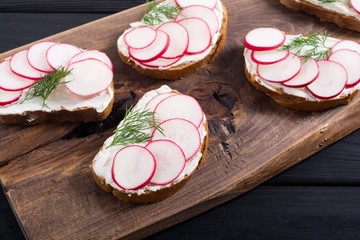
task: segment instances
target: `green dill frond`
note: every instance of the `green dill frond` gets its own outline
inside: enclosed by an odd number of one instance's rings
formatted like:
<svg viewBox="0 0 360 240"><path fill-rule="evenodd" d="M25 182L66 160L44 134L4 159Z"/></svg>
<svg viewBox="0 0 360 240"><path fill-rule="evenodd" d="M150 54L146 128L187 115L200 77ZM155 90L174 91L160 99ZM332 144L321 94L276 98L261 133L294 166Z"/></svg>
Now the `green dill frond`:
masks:
<svg viewBox="0 0 360 240"><path fill-rule="evenodd" d="M321 3L330 3L337 2L341 2L344 0L317 0Z"/></svg>
<svg viewBox="0 0 360 240"><path fill-rule="evenodd" d="M142 21L146 24L150 26L155 26L160 24L163 22L163 18L164 16L168 19L174 19L177 14L182 10L179 6L169 6L164 4L160 4L154 0L150 1L146 0L147 6L147 13L143 16Z"/></svg>

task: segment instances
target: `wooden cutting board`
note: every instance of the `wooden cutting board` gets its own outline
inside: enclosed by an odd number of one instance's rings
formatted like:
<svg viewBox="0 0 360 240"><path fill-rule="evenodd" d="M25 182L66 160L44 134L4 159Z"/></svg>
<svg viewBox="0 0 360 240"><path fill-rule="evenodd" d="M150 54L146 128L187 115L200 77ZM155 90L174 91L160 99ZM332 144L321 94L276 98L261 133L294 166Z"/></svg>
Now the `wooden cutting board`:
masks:
<svg viewBox="0 0 360 240"><path fill-rule="evenodd" d="M356 97L351 104L315 114L297 112L278 105L252 87L244 77L243 37L251 29L259 26L274 27L293 33L321 32L326 29L331 36L360 41L360 34L338 28L332 24L324 24L314 17L286 9L278 1L258 0L245 0L239 1L223 0L229 11L228 38L224 49L214 62L188 77L175 81L154 80L141 75L119 60L116 50L116 39L128 27L128 23L138 20L144 12L145 6L140 6L46 38L48 40L74 44L83 48L98 49L107 53L114 63L116 98L114 108L109 118L99 123L73 124L43 124L32 126L14 126L0 125L0 177L1 183L26 237L30 239L108 239L145 237L189 218L242 194L360 127L360 96ZM184 188L171 197L161 202L142 206L124 203L99 188L93 181L89 165L106 138L110 135L123 116L125 107L134 104L147 91L159 87L165 83L173 88L197 98L208 117L210 140L206 162L196 173ZM0 55L1 60L28 46L27 45Z"/></svg>

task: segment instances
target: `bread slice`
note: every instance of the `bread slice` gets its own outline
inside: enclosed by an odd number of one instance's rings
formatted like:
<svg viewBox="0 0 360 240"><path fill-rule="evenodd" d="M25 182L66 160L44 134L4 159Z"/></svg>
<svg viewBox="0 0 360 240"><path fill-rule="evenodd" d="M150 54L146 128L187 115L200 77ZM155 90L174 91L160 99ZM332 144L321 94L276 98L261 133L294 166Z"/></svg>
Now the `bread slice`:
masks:
<svg viewBox="0 0 360 240"><path fill-rule="evenodd" d="M322 21L331 22L336 24L340 27L349 29L354 30L360 32L360 13L358 18L350 15L350 16L345 15L335 10L328 9L324 7L327 4L320 5L316 5L307 1L303 0L280 0L281 4L291 9L298 11L303 11L310 14L318 17ZM329 2L328 7L330 3Z"/></svg>
<svg viewBox="0 0 360 240"><path fill-rule="evenodd" d="M183 63L181 65L177 65L169 68L159 69L150 68L146 68L140 65L128 56L124 55L118 47L118 52L121 59L126 63L134 68L143 75L158 79L164 79L175 80L184 77L193 73L202 66L206 65L214 60L216 56L218 56L225 45L227 32L227 27L228 17L227 10L222 3L223 13L223 17L221 25L221 29L219 30L219 34L218 38L216 42L212 47L210 52L200 60Z"/></svg>
<svg viewBox="0 0 360 240"><path fill-rule="evenodd" d="M204 130L206 134L203 138L199 151L195 156L187 161L187 165L180 176L171 183L164 186L158 186L155 190L145 187L139 190L128 191L120 188L114 183L110 175L111 168L113 159L117 151L120 150L120 147L111 151L106 150L106 146L111 142L111 137L106 141L94 159L91 166L94 180L104 191L113 193L118 198L123 201L131 203L144 204L158 202L170 196L182 188L187 182L193 174L205 161L208 144L208 125L205 116L201 127ZM158 89L151 92L157 91L159 93L161 93L170 91L175 92L177 91L171 90L166 86L164 86ZM138 106L141 101L143 108L150 99L146 95L141 99L139 101Z"/></svg>

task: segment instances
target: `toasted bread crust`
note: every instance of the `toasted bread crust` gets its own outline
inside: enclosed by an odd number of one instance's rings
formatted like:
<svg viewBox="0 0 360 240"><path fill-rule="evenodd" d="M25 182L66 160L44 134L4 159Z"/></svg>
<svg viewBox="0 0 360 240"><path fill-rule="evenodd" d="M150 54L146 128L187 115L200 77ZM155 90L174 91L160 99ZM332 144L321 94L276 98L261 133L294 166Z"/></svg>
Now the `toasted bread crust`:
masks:
<svg viewBox="0 0 360 240"><path fill-rule="evenodd" d="M104 191L113 193L113 195L123 201L131 203L144 204L157 202L162 200L170 196L182 188L187 182L193 174L205 161L207 151L208 143L209 138L207 133L205 137L203 142L200 148L202 155L201 159L199 161L198 165L190 175L185 176L183 180L175 184L172 184L168 187L161 188L160 190L154 191L147 191L143 194L139 195L135 193L127 193L123 190L118 190L113 188L113 187L106 183L104 178L96 174L93 167L94 163L93 161L92 165L92 169L93 177L95 181ZM206 131L208 134L208 124L206 121Z"/></svg>
<svg viewBox="0 0 360 240"><path fill-rule="evenodd" d="M213 61L215 57L219 55L224 46L226 41L228 16L227 11L224 5L222 5L224 11L222 23L222 26L220 30L220 35L218 39L216 44L211 51L206 57L199 61L183 64L165 69L156 69L144 68L137 64L129 57L124 56L118 49L119 57L126 63L134 68L143 75L148 76L152 78L161 79L175 80L184 77L193 73L200 67L205 65Z"/></svg>
<svg viewBox="0 0 360 240"><path fill-rule="evenodd" d="M343 15L338 12L326 9L320 6L301 0L295 1L297 0L280 0L281 4L291 9L298 11L303 11L316 16L322 21L331 22L336 24L340 27L349 29L354 30L360 32L360 21L354 17L348 16Z"/></svg>
<svg viewBox="0 0 360 240"><path fill-rule="evenodd" d="M22 114L14 114L0 115L0 123L9 124L20 124L29 125L38 123L51 122L85 122L100 121L105 119L110 113L112 109L114 99L114 95L109 104L103 112L97 112L95 108L79 108L72 111L67 110L63 109L61 110L48 112L44 111L26 111ZM112 82L111 87L114 92L114 85Z"/></svg>

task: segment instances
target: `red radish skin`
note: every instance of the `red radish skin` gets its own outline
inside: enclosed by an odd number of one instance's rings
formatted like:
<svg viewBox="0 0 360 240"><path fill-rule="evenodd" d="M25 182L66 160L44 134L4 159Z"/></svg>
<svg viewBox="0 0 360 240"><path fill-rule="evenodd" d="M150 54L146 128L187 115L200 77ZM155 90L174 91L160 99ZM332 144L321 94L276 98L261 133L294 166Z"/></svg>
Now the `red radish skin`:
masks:
<svg viewBox="0 0 360 240"><path fill-rule="evenodd" d="M359 14L360 14L360 1L358 0L351 0L349 1L352 8Z"/></svg>
<svg viewBox="0 0 360 240"><path fill-rule="evenodd" d="M338 42L332 47L332 52L334 52L338 50L345 49L352 50L358 52L360 55L360 44L357 42L350 40L342 40Z"/></svg>
<svg viewBox="0 0 360 240"><path fill-rule="evenodd" d="M340 64L346 69L348 75L348 79L346 84L346 88L350 88L356 86L360 81L360 54L354 51L345 49L341 49L343 50L338 50L334 52L329 56L329 60L331 60Z"/></svg>
<svg viewBox="0 0 360 240"><path fill-rule="evenodd" d="M181 7L181 8L185 8L192 5L199 5L207 7L211 9L213 9L215 8L217 4L217 0L175 0L176 4L177 5Z"/></svg>
<svg viewBox="0 0 360 240"><path fill-rule="evenodd" d="M328 99L333 98L337 96L342 92L345 87L347 80L347 73L345 69L341 64L328 60L318 60L319 70L319 75L317 79L313 82L307 86L307 89L316 97L320 99Z"/></svg>
<svg viewBox="0 0 360 240"><path fill-rule="evenodd" d="M138 27L131 30L124 35L124 41L127 46L134 49L142 49L147 47L151 45L155 40L157 35L157 31L154 29L148 26L141 26L143 27Z"/></svg>
<svg viewBox="0 0 360 240"><path fill-rule="evenodd" d="M160 57L150 62L143 62L139 64L142 65L146 67L153 68L166 68L171 66L178 62L182 57L180 57L173 59L169 59Z"/></svg>
<svg viewBox="0 0 360 240"><path fill-rule="evenodd" d="M41 79L44 74L44 73L41 72L36 70L32 67L31 66L27 60L27 50L23 50L23 51L18 52L13 55L10 60L10 67L12 72L17 75L21 77L36 81Z"/></svg>
<svg viewBox="0 0 360 240"><path fill-rule="evenodd" d="M179 21L177 22L180 24L185 27L189 35L189 45L186 53L189 54L196 54L201 53L207 50L209 47L211 43L211 33L208 24L203 20L199 18L191 17L193 18L186 18Z"/></svg>
<svg viewBox="0 0 360 240"><path fill-rule="evenodd" d="M310 59L310 60L302 64L301 70L300 70L299 74L290 80L283 83L282 84L288 87L290 87L299 88L304 87L316 80L319 74L319 67L317 61L313 59Z"/></svg>
<svg viewBox="0 0 360 240"><path fill-rule="evenodd" d="M155 129L152 135L151 141L166 139L170 140L176 143L183 151L185 155L187 161L191 159L199 150L201 145L201 141L200 134L197 127L194 124L187 120L179 118L170 119L163 122L159 125L162 129L162 133Z"/></svg>
<svg viewBox="0 0 360 240"><path fill-rule="evenodd" d="M112 177L115 184L121 188L125 190L136 190L142 188L148 184L153 176L155 172L156 168L156 163L155 159L153 155L149 150L144 147L136 145L132 145L123 148L117 152L114 158L112 168Z"/></svg>
<svg viewBox="0 0 360 240"><path fill-rule="evenodd" d="M292 53L290 53L288 57L282 61L269 65L265 65L259 64L257 67L257 74L263 79L270 82L280 83L288 81L295 77L300 71L302 65L301 61L299 57Z"/></svg>
<svg viewBox="0 0 360 240"><path fill-rule="evenodd" d="M216 15L213 10L207 7L198 5L193 5L185 8L176 16L175 20L176 22L186 18L195 17L199 18L205 21L208 25L210 30L211 36L213 36L218 32L219 28L219 21Z"/></svg>
<svg viewBox="0 0 360 240"><path fill-rule="evenodd" d="M7 91L0 89L0 106L4 106L10 104L19 100L22 94L22 91Z"/></svg>
<svg viewBox="0 0 360 240"><path fill-rule="evenodd" d="M182 94L177 94L164 99L159 102L154 111L154 118L164 121L170 119L176 118L180 118L185 119L193 123L196 127L200 127L203 120L204 115L201 107L197 100L190 96Z"/></svg>
<svg viewBox="0 0 360 240"><path fill-rule="evenodd" d="M0 63L0 89L7 91L18 91L29 88L29 87L35 83L35 81L21 77L13 73L10 68L9 64L9 60L6 60Z"/></svg>
<svg viewBox="0 0 360 240"><path fill-rule="evenodd" d="M149 46L145 48L141 49L137 49L129 48L129 53L130 57L137 61L141 63L146 62L150 62L155 60L161 56L165 53L169 46L169 38L168 34L163 31L159 30L157 32L157 36L154 42Z"/></svg>
<svg viewBox="0 0 360 240"><path fill-rule="evenodd" d="M245 47L251 50L260 51L273 50L279 47L285 42L286 38L285 34L281 31L279 29L273 28L256 28L247 33L245 37L244 42Z"/></svg>
<svg viewBox="0 0 360 240"><path fill-rule="evenodd" d="M107 65L108 65L111 70L113 71L113 66L111 61L108 56L104 53L99 51L100 50L88 50L79 53L71 58L69 62L69 65L75 62L91 58L93 59L97 59L103 62Z"/></svg>
<svg viewBox="0 0 360 240"><path fill-rule="evenodd" d="M151 184L160 185L166 185L174 181L181 173L185 167L186 163L185 155L181 148L175 143L169 140L155 140L157 141L152 141L147 144L146 147L153 155L155 159L156 163L156 168L155 173L150 182Z"/></svg>
<svg viewBox="0 0 360 240"><path fill-rule="evenodd" d="M180 57L184 56L184 55L188 48L189 44L189 36L187 31L181 24L174 22L167 22L160 25L157 29L157 30L161 30L168 34L169 38L169 46L165 53L161 56L161 58L170 59L177 59Z"/></svg>
<svg viewBox="0 0 360 240"><path fill-rule="evenodd" d="M179 93L171 92L167 92L169 93L165 93L159 94L154 97L146 104L144 109L147 110L148 108L150 112L154 112L155 109L158 104L164 99L171 96L176 95Z"/></svg>
<svg viewBox="0 0 360 240"><path fill-rule="evenodd" d="M53 70L48 63L46 59L46 53L49 47L50 47L56 44L55 42L40 42L33 45L28 49L27 54L27 59L29 63L32 67L38 71L42 72L47 73L51 72Z"/></svg>
<svg viewBox="0 0 360 240"><path fill-rule="evenodd" d="M69 64L70 59L74 56L83 51L76 46L69 44L58 43L50 47L49 48L46 53L46 58L48 63L51 67L52 69L56 69L60 67L62 67L67 68Z"/></svg>
<svg viewBox="0 0 360 240"><path fill-rule="evenodd" d="M112 81L113 77L113 73L111 69L107 65L101 61L96 59L86 59L74 63L69 66L70 69L72 69L71 75L67 76L64 80L67 81L66 86L69 91L76 95L81 96L92 96L97 94L107 89L110 85Z"/></svg>
<svg viewBox="0 0 360 240"><path fill-rule="evenodd" d="M289 56L290 52L288 51L282 51L275 49L276 50L260 51L252 51L251 54L251 60L258 64L264 64L262 65L273 64L279 62L285 59Z"/></svg>

